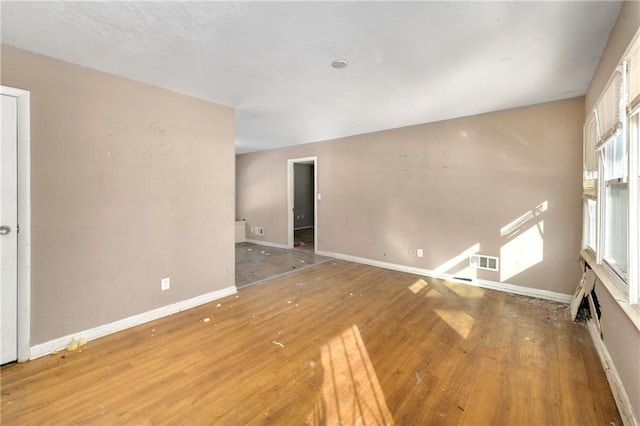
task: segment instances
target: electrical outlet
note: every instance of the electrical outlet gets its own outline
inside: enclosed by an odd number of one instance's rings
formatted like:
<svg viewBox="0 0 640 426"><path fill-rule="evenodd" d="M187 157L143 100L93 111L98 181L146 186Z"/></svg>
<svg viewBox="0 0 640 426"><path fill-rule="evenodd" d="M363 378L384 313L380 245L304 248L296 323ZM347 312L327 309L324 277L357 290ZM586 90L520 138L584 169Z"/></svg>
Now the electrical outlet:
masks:
<svg viewBox="0 0 640 426"><path fill-rule="evenodd" d="M417 257L418 257L422 258L423 256L423 249L419 248L421 249L417 249Z"/></svg>
<svg viewBox="0 0 640 426"><path fill-rule="evenodd" d="M168 276L167 278L163 278L161 281L161 291L165 291L170 289L170 279Z"/></svg>

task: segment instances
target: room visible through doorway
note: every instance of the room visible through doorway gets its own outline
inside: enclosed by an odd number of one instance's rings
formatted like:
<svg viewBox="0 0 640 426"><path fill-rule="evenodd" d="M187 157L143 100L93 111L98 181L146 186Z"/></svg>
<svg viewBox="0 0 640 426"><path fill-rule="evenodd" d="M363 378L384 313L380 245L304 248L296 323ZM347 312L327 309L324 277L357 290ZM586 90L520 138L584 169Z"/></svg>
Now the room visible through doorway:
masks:
<svg viewBox="0 0 640 426"><path fill-rule="evenodd" d="M288 204L289 208L288 221L288 247L297 250L316 251L318 246L317 236L318 232L318 226L317 207L319 196L317 189L317 157L308 157L288 160L288 183L289 191Z"/></svg>

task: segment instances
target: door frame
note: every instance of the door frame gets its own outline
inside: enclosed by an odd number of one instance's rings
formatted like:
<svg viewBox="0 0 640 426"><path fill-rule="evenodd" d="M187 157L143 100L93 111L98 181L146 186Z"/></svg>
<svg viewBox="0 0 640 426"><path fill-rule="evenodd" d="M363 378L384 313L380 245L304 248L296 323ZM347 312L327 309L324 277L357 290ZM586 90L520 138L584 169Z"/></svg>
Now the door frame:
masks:
<svg viewBox="0 0 640 426"><path fill-rule="evenodd" d="M287 188L288 198L287 196L288 240L287 247L292 250L294 246L294 197L295 191L294 168L294 164L299 163L310 164L311 162L314 166L313 192L314 194L314 252L316 252L318 248L318 191L318 160L316 155L311 157L307 157L291 159L287 160Z"/></svg>
<svg viewBox="0 0 640 426"><path fill-rule="evenodd" d="M19 231L17 238L18 242L17 251L17 300L17 361L21 362L30 360L31 277L31 237L30 154L30 92L25 90L0 85L0 94L17 98L17 114L18 118L17 129L17 177L18 191L17 198Z"/></svg>

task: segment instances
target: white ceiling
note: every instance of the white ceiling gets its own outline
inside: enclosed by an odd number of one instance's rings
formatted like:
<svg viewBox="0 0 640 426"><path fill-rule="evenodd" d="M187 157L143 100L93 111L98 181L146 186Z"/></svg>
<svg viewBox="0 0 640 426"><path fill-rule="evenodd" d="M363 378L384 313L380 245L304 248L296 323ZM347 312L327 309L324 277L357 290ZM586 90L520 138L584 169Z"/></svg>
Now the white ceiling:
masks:
<svg viewBox="0 0 640 426"><path fill-rule="evenodd" d="M236 153L317 141L580 96L586 92L622 3L618 1L482 2L8 2L1 2L1 43L230 106L236 109ZM340 70L330 67L332 60L348 59L348 67Z"/></svg>

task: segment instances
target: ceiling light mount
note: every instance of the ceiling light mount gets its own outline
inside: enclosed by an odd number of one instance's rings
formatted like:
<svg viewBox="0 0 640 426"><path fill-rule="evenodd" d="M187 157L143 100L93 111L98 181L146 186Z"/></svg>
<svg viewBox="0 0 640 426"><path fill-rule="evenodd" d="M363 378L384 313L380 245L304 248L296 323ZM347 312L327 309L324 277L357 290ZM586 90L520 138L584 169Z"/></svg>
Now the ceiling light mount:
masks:
<svg viewBox="0 0 640 426"><path fill-rule="evenodd" d="M342 69L347 67L348 63L348 61L344 59L335 59L331 64L332 67L338 69Z"/></svg>

